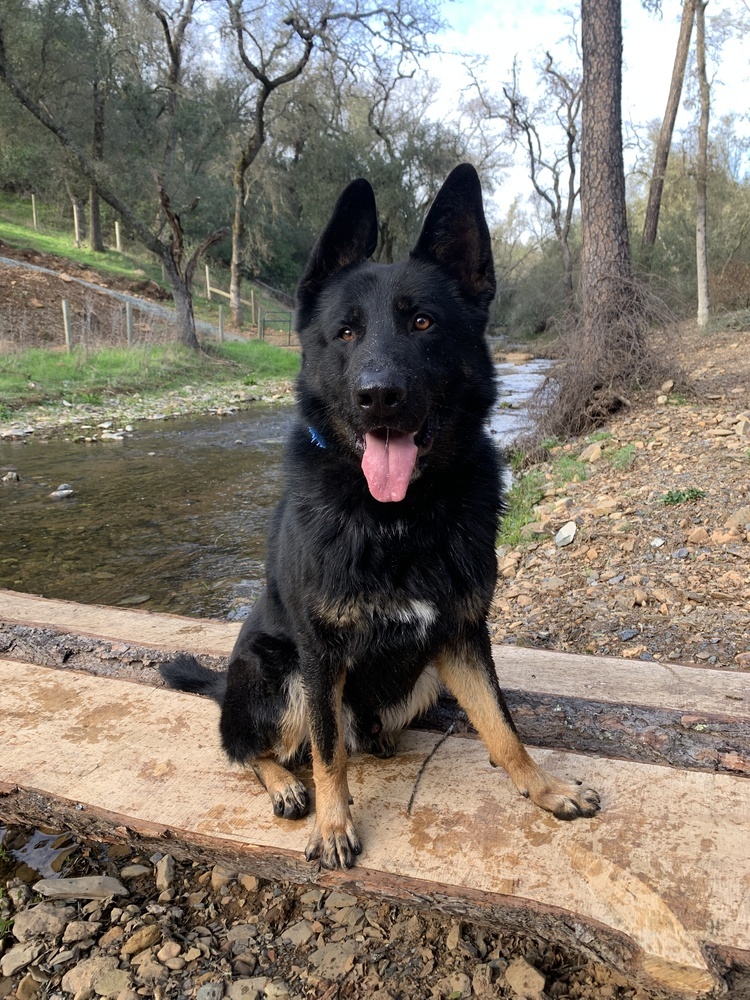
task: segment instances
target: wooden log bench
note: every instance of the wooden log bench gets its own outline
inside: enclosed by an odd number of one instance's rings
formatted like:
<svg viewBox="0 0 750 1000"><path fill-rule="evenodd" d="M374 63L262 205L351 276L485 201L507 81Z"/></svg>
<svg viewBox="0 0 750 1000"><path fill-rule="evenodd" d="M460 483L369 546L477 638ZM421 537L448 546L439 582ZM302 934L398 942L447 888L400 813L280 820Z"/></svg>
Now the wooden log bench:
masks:
<svg viewBox="0 0 750 1000"><path fill-rule="evenodd" d="M591 957L670 995L706 995L722 989L727 975L742 977L750 971L750 673L570 655L506 646L494 648L501 684L508 693L523 736L539 760L558 773L582 776L602 793L603 811L596 819L562 824L519 797L504 773L491 767L481 743L467 730L448 737L427 729L404 733L398 755L388 762L360 756L349 765L353 810L365 847L355 870L323 874L303 860L310 819L292 822L275 819L253 776L228 765L219 748L215 703L159 687L155 663L182 649L217 665L230 649L240 625L113 608L82 606L0 590L0 816L5 822L60 824L90 837L133 841L174 854L217 861L265 876L340 886L353 892L442 910L469 919L523 931ZM432 722L462 727L454 706L444 702Z"/></svg>

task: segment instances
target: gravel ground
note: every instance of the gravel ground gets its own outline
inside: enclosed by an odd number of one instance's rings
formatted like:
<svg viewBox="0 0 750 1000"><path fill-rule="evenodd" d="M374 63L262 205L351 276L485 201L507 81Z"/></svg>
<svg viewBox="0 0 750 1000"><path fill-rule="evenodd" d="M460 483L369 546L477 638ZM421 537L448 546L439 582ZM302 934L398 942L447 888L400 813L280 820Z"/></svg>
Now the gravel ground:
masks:
<svg viewBox="0 0 750 1000"><path fill-rule="evenodd" d="M169 856L142 857L126 848L76 842L68 835L45 837L38 832L30 839L38 858L63 857L62 875L74 880L63 884L67 899L47 899L41 894L60 889L60 878L37 882L37 873L15 861L0 907L0 920L13 923L4 938L0 970L0 997L91 1000L95 996L134 1000L139 997L250 1000L277 998L329 1000L364 997L394 1000L440 1000L476 997L581 998L645 998L655 996L571 954L563 954L525 936L499 935L491 928L461 924L440 913L427 914L322 888L262 882L252 875L175 861ZM18 829L5 833L9 861L17 850L34 864L28 834Z"/></svg>

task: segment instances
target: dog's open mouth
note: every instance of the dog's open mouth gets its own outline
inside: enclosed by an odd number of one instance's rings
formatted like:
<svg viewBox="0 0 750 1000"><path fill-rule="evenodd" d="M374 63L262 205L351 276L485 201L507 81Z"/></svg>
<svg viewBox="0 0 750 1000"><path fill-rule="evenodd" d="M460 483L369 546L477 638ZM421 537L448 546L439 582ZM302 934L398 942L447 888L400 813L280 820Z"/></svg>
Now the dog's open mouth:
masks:
<svg viewBox="0 0 750 1000"><path fill-rule="evenodd" d="M418 457L428 451L432 443L432 437L426 426L416 433L402 432L387 428L378 428L365 434L362 467L371 495L380 502L397 502L404 499L415 468Z"/></svg>

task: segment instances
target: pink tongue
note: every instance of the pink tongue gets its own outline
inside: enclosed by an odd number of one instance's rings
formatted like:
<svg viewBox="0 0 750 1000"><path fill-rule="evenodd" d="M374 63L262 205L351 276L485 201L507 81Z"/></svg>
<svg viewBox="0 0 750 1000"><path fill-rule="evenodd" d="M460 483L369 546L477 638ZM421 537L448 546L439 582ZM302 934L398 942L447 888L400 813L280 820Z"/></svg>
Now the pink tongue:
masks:
<svg viewBox="0 0 750 1000"><path fill-rule="evenodd" d="M387 437L367 432L365 439L365 450L362 462L362 468L372 496L380 502L400 501L404 499L417 458L418 449L412 434L389 431Z"/></svg>

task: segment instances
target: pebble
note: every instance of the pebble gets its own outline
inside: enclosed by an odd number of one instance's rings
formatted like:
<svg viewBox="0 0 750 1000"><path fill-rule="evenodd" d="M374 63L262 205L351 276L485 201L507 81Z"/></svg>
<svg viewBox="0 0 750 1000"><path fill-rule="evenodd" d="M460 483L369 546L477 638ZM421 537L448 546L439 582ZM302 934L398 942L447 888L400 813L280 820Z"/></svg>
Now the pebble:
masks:
<svg viewBox="0 0 750 1000"><path fill-rule="evenodd" d="M505 972L504 977L507 984L516 996L531 1000L541 1000L545 985L545 977L540 973L523 958L519 957L513 960Z"/></svg>
<svg viewBox="0 0 750 1000"><path fill-rule="evenodd" d="M174 879L175 871L175 865L174 858L168 854L162 857L156 864L155 868L156 882L156 888L162 892L170 888Z"/></svg>
<svg viewBox="0 0 750 1000"><path fill-rule="evenodd" d="M571 544L575 538L577 531L577 525L575 521L569 521L559 529L554 538L555 544L559 549Z"/></svg>
<svg viewBox="0 0 750 1000"><path fill-rule="evenodd" d="M132 956L152 946L161 940L162 932L159 924L147 924L136 931L125 941L120 952L124 956Z"/></svg>
<svg viewBox="0 0 750 1000"><path fill-rule="evenodd" d="M149 867L141 864L134 864L124 867L120 872L120 877L123 879L130 879L137 878L143 875L148 874L153 870Z"/></svg>
<svg viewBox="0 0 750 1000"><path fill-rule="evenodd" d="M224 989L223 982L209 982L200 986L196 994L196 1000L222 1000Z"/></svg>
<svg viewBox="0 0 750 1000"><path fill-rule="evenodd" d="M23 969L33 962L44 950L44 945L38 941L33 941L22 944L18 944L5 953L0 961L0 972L5 976L11 976Z"/></svg>

